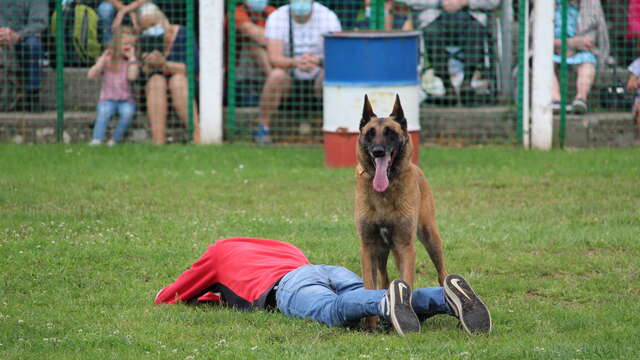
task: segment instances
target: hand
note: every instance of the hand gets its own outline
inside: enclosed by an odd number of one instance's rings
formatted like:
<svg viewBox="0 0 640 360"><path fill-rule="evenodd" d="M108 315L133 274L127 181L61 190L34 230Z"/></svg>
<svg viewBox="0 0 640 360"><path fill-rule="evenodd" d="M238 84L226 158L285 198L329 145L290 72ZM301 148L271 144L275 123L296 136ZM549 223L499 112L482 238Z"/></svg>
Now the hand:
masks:
<svg viewBox="0 0 640 360"><path fill-rule="evenodd" d="M570 38L568 41L568 45L572 48L580 50L587 51L593 48L594 46L593 42L589 37L585 36L575 36L577 37Z"/></svg>
<svg viewBox="0 0 640 360"><path fill-rule="evenodd" d="M316 56L309 54L304 54L295 58L296 68L301 71L306 72L310 72L314 70L318 67L320 62L320 58Z"/></svg>
<svg viewBox="0 0 640 360"><path fill-rule="evenodd" d="M468 0L443 0L442 2L442 6L443 10L450 13L454 13L459 11L468 5Z"/></svg>
<svg viewBox="0 0 640 360"><path fill-rule="evenodd" d="M112 51L109 49L107 49L100 57L98 60L98 62L105 63L110 62L112 58Z"/></svg>
<svg viewBox="0 0 640 360"><path fill-rule="evenodd" d="M143 56L143 60L145 64L146 65L150 68L155 69L160 69L165 65L166 61L165 57L164 57L159 51L155 50L154 51Z"/></svg>
<svg viewBox="0 0 640 360"><path fill-rule="evenodd" d="M130 61L136 61L136 57L135 46L131 45L129 45L124 47L123 52L126 58Z"/></svg>
<svg viewBox="0 0 640 360"><path fill-rule="evenodd" d="M112 30L114 30L115 31L121 24L124 18L124 17L127 13L126 7L118 11L112 23Z"/></svg>

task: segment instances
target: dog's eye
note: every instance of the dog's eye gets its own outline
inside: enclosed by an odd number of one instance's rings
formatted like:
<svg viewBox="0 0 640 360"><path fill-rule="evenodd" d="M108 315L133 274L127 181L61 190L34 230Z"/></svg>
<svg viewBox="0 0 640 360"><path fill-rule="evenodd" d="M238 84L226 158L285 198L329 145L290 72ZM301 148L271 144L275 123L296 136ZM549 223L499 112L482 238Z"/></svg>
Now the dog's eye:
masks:
<svg viewBox="0 0 640 360"><path fill-rule="evenodd" d="M365 137L368 139L373 139L371 138L375 137L375 130L376 129L372 128L370 129L366 132Z"/></svg>

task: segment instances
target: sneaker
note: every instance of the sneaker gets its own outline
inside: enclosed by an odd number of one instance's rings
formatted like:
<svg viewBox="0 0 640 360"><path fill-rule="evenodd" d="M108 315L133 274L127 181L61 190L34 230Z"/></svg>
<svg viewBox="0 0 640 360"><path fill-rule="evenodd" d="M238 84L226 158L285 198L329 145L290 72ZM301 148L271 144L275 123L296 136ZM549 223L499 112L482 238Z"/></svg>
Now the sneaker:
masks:
<svg viewBox="0 0 640 360"><path fill-rule="evenodd" d="M98 139L93 139L89 142L89 146L98 146L102 144L102 141Z"/></svg>
<svg viewBox="0 0 640 360"><path fill-rule="evenodd" d="M110 139L107 143L107 146L112 147L116 145L117 144L115 140L114 139Z"/></svg>
<svg viewBox="0 0 640 360"><path fill-rule="evenodd" d="M394 280L391 283L387 292L381 302L382 311L384 319L391 323L396 332L401 335L411 332L420 332L420 322L411 305L412 293L411 287L404 280Z"/></svg>
<svg viewBox="0 0 640 360"><path fill-rule="evenodd" d="M257 129L252 132L252 134L254 138L254 142L258 145L270 145L271 143L271 139L269 135L269 128L263 124L259 124Z"/></svg>
<svg viewBox="0 0 640 360"><path fill-rule="evenodd" d="M465 330L470 334L487 333L491 331L492 324L489 311L485 304L479 299L465 279L458 275L449 275L445 280L444 286L445 300L456 316Z"/></svg>
<svg viewBox="0 0 640 360"><path fill-rule="evenodd" d="M572 103L572 109L573 113L580 115L584 114L587 112L588 108L587 104L585 100L585 99L576 98Z"/></svg>

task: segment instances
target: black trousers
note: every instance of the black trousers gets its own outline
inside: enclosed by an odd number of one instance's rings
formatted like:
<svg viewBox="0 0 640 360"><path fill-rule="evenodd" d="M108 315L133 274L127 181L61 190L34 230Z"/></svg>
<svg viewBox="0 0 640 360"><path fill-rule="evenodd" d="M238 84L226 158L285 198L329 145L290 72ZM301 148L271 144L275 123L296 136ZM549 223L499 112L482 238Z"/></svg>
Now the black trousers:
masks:
<svg viewBox="0 0 640 360"><path fill-rule="evenodd" d="M460 47L464 57L465 82L470 81L472 75L475 70L483 71L484 51L484 41L488 38L488 33L486 27L472 17L468 11L460 11L455 13L450 13L444 12L433 22L423 29L423 33L427 56L434 70L435 75L441 78L447 87L451 87L448 69L448 61L450 54L446 51L446 47L451 46L455 46Z"/></svg>

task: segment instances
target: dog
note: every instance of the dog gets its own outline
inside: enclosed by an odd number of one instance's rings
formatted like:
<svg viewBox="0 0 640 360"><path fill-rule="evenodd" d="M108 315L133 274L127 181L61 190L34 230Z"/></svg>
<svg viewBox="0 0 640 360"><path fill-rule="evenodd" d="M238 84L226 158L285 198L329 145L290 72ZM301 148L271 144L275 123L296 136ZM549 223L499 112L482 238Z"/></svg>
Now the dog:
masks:
<svg viewBox="0 0 640 360"><path fill-rule="evenodd" d="M414 283L416 259L415 240L417 236L426 249L436 269L440 285L442 286L447 275L445 268L440 236L435 222L435 203L430 189L422 170L411 162L413 150L399 96L397 94L392 112L389 117L378 117L374 112L367 96L365 94L362 118L359 126L360 132L357 144L356 154L357 158L355 200L355 222L361 245L361 270L365 289L386 289L389 285L387 266L388 255L392 251L401 279L413 287ZM370 331L377 325L377 317L368 317L366 326Z"/></svg>

